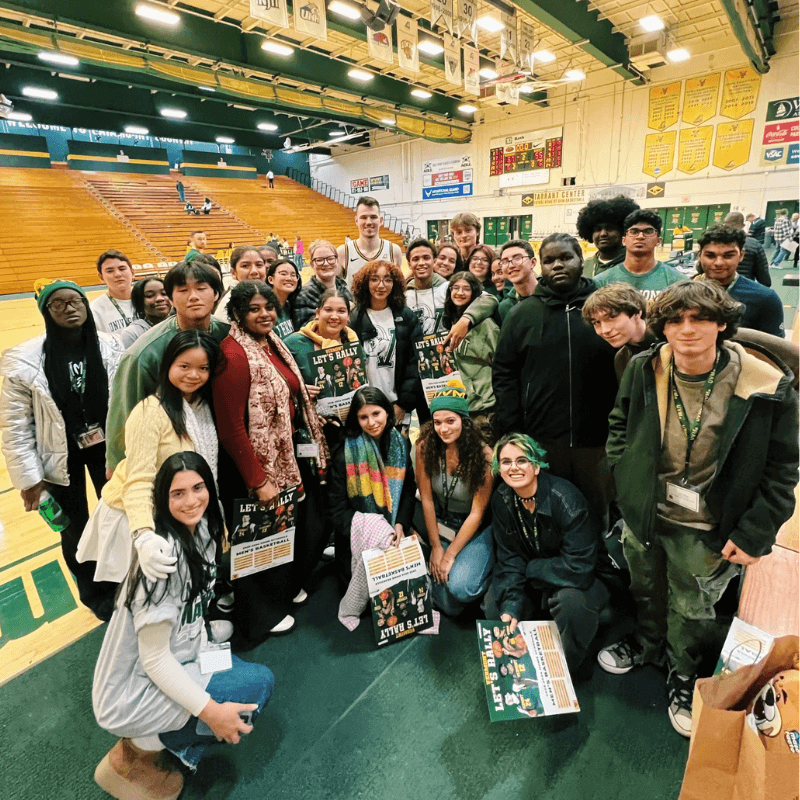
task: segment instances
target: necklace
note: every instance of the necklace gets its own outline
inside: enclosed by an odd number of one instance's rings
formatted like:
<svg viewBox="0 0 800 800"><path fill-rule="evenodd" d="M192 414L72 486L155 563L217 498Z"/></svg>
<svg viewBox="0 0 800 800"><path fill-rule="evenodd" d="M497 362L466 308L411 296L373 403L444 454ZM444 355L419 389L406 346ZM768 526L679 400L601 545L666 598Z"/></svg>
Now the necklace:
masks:
<svg viewBox="0 0 800 800"><path fill-rule="evenodd" d="M518 496L521 501L526 502L530 502L534 500L535 500L536 494L535 492L534 494L528 497L523 497L519 495Z"/></svg>

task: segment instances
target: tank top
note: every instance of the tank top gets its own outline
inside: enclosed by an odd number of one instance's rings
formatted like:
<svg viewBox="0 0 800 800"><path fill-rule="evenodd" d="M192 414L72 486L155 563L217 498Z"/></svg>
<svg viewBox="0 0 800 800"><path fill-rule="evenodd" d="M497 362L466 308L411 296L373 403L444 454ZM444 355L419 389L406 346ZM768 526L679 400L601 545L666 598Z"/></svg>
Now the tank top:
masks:
<svg viewBox="0 0 800 800"><path fill-rule="evenodd" d="M446 514L448 510L450 515L466 516L471 512L473 497L468 491L466 486L460 479L454 479L452 475L447 474L447 492L450 496L445 509L445 492L442 472L441 471L431 478L431 488L436 500L437 516L441 513ZM453 487L453 480L456 486Z"/></svg>
<svg viewBox="0 0 800 800"><path fill-rule="evenodd" d="M345 279L348 288L352 288L353 277L368 261L377 260L392 261L392 245L391 241L379 239L380 246L375 256L371 258L367 258L359 251L356 240L346 237L344 245L345 249Z"/></svg>

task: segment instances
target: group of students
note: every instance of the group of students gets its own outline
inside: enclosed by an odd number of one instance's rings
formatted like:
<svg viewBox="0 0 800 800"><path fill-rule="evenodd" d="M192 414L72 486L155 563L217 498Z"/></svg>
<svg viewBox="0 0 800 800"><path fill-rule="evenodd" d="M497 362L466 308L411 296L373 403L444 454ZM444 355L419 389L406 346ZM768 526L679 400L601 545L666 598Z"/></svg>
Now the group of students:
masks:
<svg viewBox="0 0 800 800"><path fill-rule="evenodd" d="M362 197L355 214L360 236L339 247L320 239L308 247L313 277L303 286L296 265L267 247L237 246L226 279L201 248L165 275L136 283L125 255L109 250L97 262L108 291L90 305L82 288L67 280L46 284L36 296L46 333L5 353L0 363L3 451L11 480L29 511L52 497L68 519L61 532L63 554L85 605L109 623L96 669L92 698L99 725L121 738L96 769L96 781L116 798L178 797L184 777L165 750L194 770L204 747L218 739L236 743L270 699L274 678L266 667L232 658L229 670L204 673L199 662L232 635L245 647L294 628L293 609L307 600L309 577L332 540L334 567L343 593L357 567L349 542L357 516L379 514L400 537L419 535L427 555L435 605L447 615L476 612L510 624L544 615L557 621L569 667L580 676L605 607L628 584L638 612L634 633L596 654L601 668L619 674L646 663L668 666L669 716L675 729L687 736L691 726L691 687L707 655L717 653L725 627L715 607L737 570L769 552L779 527L792 514L797 467L797 395L789 345L768 334L733 337L745 308L717 277L742 254L738 230L712 228L699 243L703 278L691 281L653 258L661 227L649 210L596 207L592 230L604 246L617 234L624 257L599 247L594 269L605 281L584 277L581 242L566 233L551 234L534 250L529 242L513 239L496 252L479 242L480 222L469 213L453 219L454 244L412 241L405 254L412 277L404 278L398 246L379 239L381 216L376 201ZM249 495L265 504L301 484L292 563L230 581L229 538L235 500ZM365 351L367 385L356 390L344 424L316 412L317 387L308 356L315 351L356 343ZM444 334L460 376L428 400L422 390L415 345L429 334ZM86 467L100 501L89 516L85 480ZM413 410L421 423L414 454L406 430ZM615 570L604 538L622 530Z"/></svg>

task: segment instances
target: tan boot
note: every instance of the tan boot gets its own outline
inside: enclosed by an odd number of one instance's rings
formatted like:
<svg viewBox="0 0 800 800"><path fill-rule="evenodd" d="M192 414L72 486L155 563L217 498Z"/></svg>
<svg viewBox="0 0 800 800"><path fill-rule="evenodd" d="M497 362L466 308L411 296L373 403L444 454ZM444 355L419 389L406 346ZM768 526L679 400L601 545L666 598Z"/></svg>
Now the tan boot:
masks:
<svg viewBox="0 0 800 800"><path fill-rule="evenodd" d="M134 746L129 739L120 739L97 766L94 777L97 784L108 793L119 800L177 800L183 786L183 777L180 771L173 769L162 761L162 751L144 751Z"/></svg>

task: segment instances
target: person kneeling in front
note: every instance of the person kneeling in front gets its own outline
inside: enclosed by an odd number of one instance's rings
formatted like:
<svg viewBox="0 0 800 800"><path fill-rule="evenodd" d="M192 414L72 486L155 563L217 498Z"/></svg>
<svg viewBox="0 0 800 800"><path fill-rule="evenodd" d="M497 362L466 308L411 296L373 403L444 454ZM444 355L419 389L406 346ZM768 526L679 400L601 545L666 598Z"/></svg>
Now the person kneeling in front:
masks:
<svg viewBox="0 0 800 800"><path fill-rule="evenodd" d="M271 697L274 681L273 673L264 665L243 662L223 646L209 647L204 611L212 598L215 576L215 545L223 526L213 476L203 457L191 451L171 455L158 471L154 486L155 531L169 540L178 559L176 572L154 583L144 578L135 560L120 589L114 614L108 626L95 671L92 695L95 717L102 728L121 738L99 763L94 775L98 785L118 800L176 800L183 787L183 773L163 755L166 748L194 772L206 746L222 740L235 744L252 729L252 724Z"/></svg>

